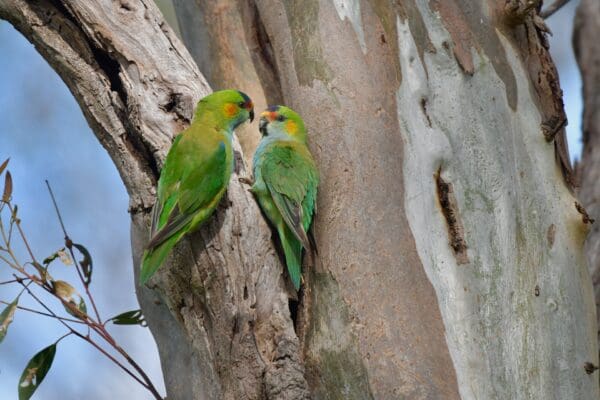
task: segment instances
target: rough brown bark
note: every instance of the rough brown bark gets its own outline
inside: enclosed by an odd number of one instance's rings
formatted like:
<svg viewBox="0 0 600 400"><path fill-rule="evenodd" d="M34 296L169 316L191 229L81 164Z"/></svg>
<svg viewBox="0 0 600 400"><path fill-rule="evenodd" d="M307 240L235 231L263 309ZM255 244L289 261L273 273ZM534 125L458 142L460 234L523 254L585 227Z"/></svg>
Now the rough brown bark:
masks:
<svg viewBox="0 0 600 400"><path fill-rule="evenodd" d="M238 181L238 177L245 174L244 163L240 155L226 198L210 223L176 248L149 288L138 288L138 297L159 349L169 397L175 399L253 399L268 398L305 399L308 394L303 368L298 355L298 342L289 313L286 289L281 275L282 267L270 241L270 232L252 197ZM148 234L149 212L154 200L154 186L173 135L189 124L195 102L210 90L187 51L164 21L153 2L149 1L36 1L11 0L0 2L0 17L9 21L31 41L70 88L94 132L114 161L129 193L135 273Z"/></svg>
<svg viewBox="0 0 600 400"><path fill-rule="evenodd" d="M578 8L575 20L573 43L583 82L583 101L584 105L583 118L583 155L578 169L580 174L580 190L579 195L583 205L591 218L596 220L586 241L586 252L594 286L596 305L600 307L600 111L600 43L597 39L600 34L600 3L593 0L582 0Z"/></svg>

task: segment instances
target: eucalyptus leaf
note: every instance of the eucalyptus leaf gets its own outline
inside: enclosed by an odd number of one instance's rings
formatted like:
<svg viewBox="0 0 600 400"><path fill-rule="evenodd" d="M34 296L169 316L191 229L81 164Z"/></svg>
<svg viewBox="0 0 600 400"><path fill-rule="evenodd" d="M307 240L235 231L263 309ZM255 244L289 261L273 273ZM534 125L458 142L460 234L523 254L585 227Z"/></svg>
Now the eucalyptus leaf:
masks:
<svg viewBox="0 0 600 400"><path fill-rule="evenodd" d="M51 281L54 293L59 296L62 300L75 306L78 312L74 312L71 308L65 306L65 310L70 314L80 319L85 320L87 313L87 308L84 300L82 296L78 293L76 289L68 283L61 280Z"/></svg>
<svg viewBox="0 0 600 400"><path fill-rule="evenodd" d="M82 254L84 258L79 262L80 267L81 266L85 279L86 286L91 282L91 278L93 269L93 264L90 252L81 244L73 243L73 247L74 247Z"/></svg>
<svg viewBox="0 0 600 400"><path fill-rule="evenodd" d="M57 252L58 256L63 264L68 266L73 264L73 261L64 248Z"/></svg>
<svg viewBox="0 0 600 400"><path fill-rule="evenodd" d="M123 325L136 325L147 326L147 324L141 310L133 310L122 313L112 318L111 319L114 324Z"/></svg>
<svg viewBox="0 0 600 400"><path fill-rule="evenodd" d="M7 158L0 166L0 176L4 170L8 164L8 163L10 159L11 158Z"/></svg>
<svg viewBox="0 0 600 400"><path fill-rule="evenodd" d="M0 314L0 343L2 342L6 335L9 326L13 320L15 312L17 308L19 298L17 297L13 302L6 306L6 308Z"/></svg>
<svg viewBox="0 0 600 400"><path fill-rule="evenodd" d="M8 203L10 200L12 193L13 186L12 183L12 179L11 175L9 171L7 171L5 177L5 181L4 190L3 194L2 199L3 202Z"/></svg>
<svg viewBox="0 0 600 400"><path fill-rule="evenodd" d="M64 250L66 249L62 248L60 249L44 259L43 262L43 264L47 265L54 261L55 260L60 257L59 251L60 252L64 252Z"/></svg>
<svg viewBox="0 0 600 400"><path fill-rule="evenodd" d="M56 351L56 344L52 344L39 352L31 359L25 368L19 380L18 388L19 400L26 400L30 399L45 377L51 367Z"/></svg>

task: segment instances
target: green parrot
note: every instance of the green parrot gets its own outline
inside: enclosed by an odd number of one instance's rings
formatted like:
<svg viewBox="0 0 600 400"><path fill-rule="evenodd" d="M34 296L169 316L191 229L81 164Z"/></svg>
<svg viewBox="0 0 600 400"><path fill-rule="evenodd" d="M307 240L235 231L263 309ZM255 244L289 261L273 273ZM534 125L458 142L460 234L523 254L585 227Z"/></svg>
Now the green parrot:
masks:
<svg viewBox="0 0 600 400"><path fill-rule="evenodd" d="M205 97L198 102L191 125L176 136L167 156L158 182L157 197L152 214L151 236L143 255L139 283L144 284L156 271L174 246L185 234L193 231L208 219L216 208L226 189L233 169L234 159L232 147L232 137L234 129L247 120L253 121L254 114L252 102L246 94L236 90L225 90L215 92Z"/></svg>
<svg viewBox="0 0 600 400"><path fill-rule="evenodd" d="M301 280L302 251L303 247L311 256L314 262L317 248L309 230L316 207L317 188L319 181L319 172L306 144L306 131L303 120L297 113L285 106L270 106L261 116L259 127L262 137L253 159L254 182L251 190L255 195L264 213L277 231L284 253L288 271L295 289L299 291Z"/></svg>

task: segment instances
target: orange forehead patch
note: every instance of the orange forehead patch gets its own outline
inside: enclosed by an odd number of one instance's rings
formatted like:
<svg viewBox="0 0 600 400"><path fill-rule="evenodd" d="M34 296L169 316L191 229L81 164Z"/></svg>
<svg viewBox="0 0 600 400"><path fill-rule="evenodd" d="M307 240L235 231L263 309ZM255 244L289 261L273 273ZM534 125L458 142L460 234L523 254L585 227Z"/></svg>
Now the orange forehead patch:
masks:
<svg viewBox="0 0 600 400"><path fill-rule="evenodd" d="M224 106L224 113L226 117L233 117L237 112L237 106L232 103L226 103Z"/></svg>
<svg viewBox="0 0 600 400"><path fill-rule="evenodd" d="M270 122L274 121L277 117L277 113L272 111L265 111L261 113L260 116L265 118Z"/></svg>
<svg viewBox="0 0 600 400"><path fill-rule="evenodd" d="M285 125L285 130L286 128L287 132L293 135L294 134L297 132L298 128L297 124L293 121L292 120L288 120Z"/></svg>

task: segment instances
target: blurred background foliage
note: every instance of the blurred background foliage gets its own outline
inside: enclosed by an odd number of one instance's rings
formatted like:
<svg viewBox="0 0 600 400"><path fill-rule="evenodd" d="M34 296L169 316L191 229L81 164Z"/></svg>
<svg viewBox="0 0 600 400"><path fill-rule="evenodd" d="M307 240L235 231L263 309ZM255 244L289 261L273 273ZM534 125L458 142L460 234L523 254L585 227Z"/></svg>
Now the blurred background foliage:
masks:
<svg viewBox="0 0 600 400"><path fill-rule="evenodd" d="M42 259L63 246L62 234L43 180L48 179L52 184L68 230L74 241L84 244L92 252L95 268L92 288L102 316L106 318L138 307L134 292L130 243L127 193L113 164L90 130L77 104L63 82L26 40L5 21L0 21L0 161L11 156L10 168L14 181L13 200L18 204L24 228L38 258ZM147 392L86 343L73 336L60 343L53 367L34 398L49 400L57 399L78 399L97 400L126 398L131 400L151 398ZM2 400L16 398L18 380L23 368L35 353L66 332L55 320L18 311L5 340L0 347L0 396ZM551 51L559 71L569 123L567 128L572 158L579 158L581 151L581 84L571 45L573 17L578 1L572 1L547 21L554 34L550 39ZM149 374L162 393L164 389L157 350L148 328L112 326L111 330L121 343ZM169 22L178 31L174 11L170 0L156 1ZM56 263L52 272L56 279L73 279L73 270ZM19 288L3 285L0 289L0 300L12 301ZM10 279L9 269L0 265L0 281ZM24 296L22 305L38 307ZM18 251L24 257L23 248Z"/></svg>

